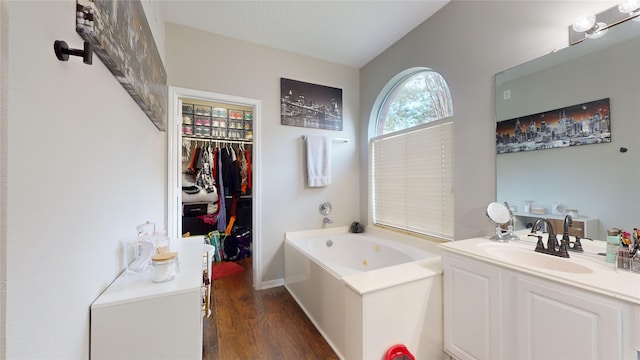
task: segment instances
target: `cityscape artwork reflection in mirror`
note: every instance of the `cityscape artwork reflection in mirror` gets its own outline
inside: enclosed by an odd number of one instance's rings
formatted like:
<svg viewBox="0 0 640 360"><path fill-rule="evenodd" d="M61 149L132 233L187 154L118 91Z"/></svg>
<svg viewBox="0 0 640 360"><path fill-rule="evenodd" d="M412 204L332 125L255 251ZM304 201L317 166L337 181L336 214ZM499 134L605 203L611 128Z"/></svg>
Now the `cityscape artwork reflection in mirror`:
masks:
<svg viewBox="0 0 640 360"><path fill-rule="evenodd" d="M611 142L610 103L609 98L608 98L525 116L497 122L496 134L496 150L498 154L573 146Z"/></svg>

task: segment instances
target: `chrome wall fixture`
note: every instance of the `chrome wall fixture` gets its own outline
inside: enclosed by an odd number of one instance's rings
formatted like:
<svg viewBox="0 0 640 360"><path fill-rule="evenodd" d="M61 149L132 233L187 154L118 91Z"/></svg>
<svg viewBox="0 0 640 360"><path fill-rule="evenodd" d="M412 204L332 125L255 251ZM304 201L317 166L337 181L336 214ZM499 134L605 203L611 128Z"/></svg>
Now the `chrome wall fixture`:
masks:
<svg viewBox="0 0 640 360"><path fill-rule="evenodd" d="M578 17L575 21L569 28L569 37L570 45L574 45L588 39L593 39L601 37L606 33L608 28L629 20L640 21L640 0L623 0L616 6L596 14L588 14Z"/></svg>

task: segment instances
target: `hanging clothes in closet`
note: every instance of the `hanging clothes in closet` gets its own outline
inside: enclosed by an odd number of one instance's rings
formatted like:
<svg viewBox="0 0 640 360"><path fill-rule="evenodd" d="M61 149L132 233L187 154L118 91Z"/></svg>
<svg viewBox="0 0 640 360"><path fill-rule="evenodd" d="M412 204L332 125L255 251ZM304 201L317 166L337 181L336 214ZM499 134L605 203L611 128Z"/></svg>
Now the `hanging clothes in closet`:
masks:
<svg viewBox="0 0 640 360"><path fill-rule="evenodd" d="M251 233L253 201L251 191L251 162L249 158L252 145L253 111L249 109L236 109L232 106L228 107L223 103L211 103L206 101L182 98L182 138L183 143L181 167L183 174L183 194L182 235L207 235L217 229L227 235L238 235L238 229L244 227L246 231L241 232L241 239L247 239L246 233ZM213 194L217 196L216 203L207 203L205 214L196 214L203 209L203 203L188 203L192 197ZM211 204L215 204L215 214L211 214ZM187 214L185 207L194 211ZM207 225L202 221L215 222ZM221 234L220 238L224 240L225 236Z"/></svg>
<svg viewBox="0 0 640 360"><path fill-rule="evenodd" d="M251 160L251 155L248 150L243 147L245 159L246 161L247 170L246 174L247 178L247 188L245 194L251 194L252 184Z"/></svg>
<svg viewBox="0 0 640 360"><path fill-rule="evenodd" d="M225 189L225 193L229 196L239 195L240 191L240 176L238 168L236 152L235 153L234 149L228 144L221 149L222 168L221 170L223 173L223 178Z"/></svg>
<svg viewBox="0 0 640 360"><path fill-rule="evenodd" d="M226 200L225 193L226 195L223 173L222 151L216 146L215 152L215 156L216 160L215 163L217 167L214 171L218 180L220 199L220 211L217 226L217 230L223 234L226 230L227 224L226 217L227 219L226 210Z"/></svg>
<svg viewBox="0 0 640 360"><path fill-rule="evenodd" d="M231 144L227 143L219 148L217 148L215 152L218 166L214 170L215 177L218 181L221 198L224 198L225 204L221 203L221 207L227 211L226 216L227 221L226 226L224 226L222 213L219 217L218 230L229 234L232 229L236 218L238 203L242 195L251 195L251 167L250 154L241 142L235 149Z"/></svg>
<svg viewBox="0 0 640 360"><path fill-rule="evenodd" d="M240 185L240 191L242 195L247 194L248 186L248 163L244 153L243 149L240 145L237 150L237 158L239 171Z"/></svg>
<svg viewBox="0 0 640 360"><path fill-rule="evenodd" d="M216 182L213 176L213 152L210 143L200 144L196 141L191 150L192 141L183 141L183 154L191 154L188 168L183 172L182 187L182 194L183 216L196 216L205 223L213 225L217 222L220 208L219 203L219 193Z"/></svg>

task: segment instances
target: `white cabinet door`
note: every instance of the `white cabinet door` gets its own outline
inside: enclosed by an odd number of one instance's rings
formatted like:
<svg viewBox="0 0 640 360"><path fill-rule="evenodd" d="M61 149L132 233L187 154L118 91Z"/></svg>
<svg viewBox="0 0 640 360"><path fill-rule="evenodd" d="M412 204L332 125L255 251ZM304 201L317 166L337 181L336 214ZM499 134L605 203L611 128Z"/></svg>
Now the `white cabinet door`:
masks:
<svg viewBox="0 0 640 360"><path fill-rule="evenodd" d="M500 268L446 253L443 256L444 282L444 344L446 352L458 359L489 359L493 360L505 358L501 347L503 316L502 318L503 299L501 285L501 273Z"/></svg>
<svg viewBox="0 0 640 360"><path fill-rule="evenodd" d="M201 297L199 289L174 294L102 307L91 311L91 360L109 359L200 359L202 355L202 319L199 303Z"/></svg>
<svg viewBox="0 0 640 360"><path fill-rule="evenodd" d="M514 295L510 328L515 338L514 359L576 360L631 359L633 355L632 337L633 329L633 311L631 305L602 296L567 286L522 275L514 274Z"/></svg>

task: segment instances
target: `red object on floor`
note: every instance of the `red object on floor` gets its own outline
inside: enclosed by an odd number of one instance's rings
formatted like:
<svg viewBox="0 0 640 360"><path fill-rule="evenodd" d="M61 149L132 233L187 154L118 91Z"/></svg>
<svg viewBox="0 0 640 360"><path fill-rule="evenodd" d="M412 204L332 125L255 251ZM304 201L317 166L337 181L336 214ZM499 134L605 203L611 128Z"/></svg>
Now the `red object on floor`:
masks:
<svg viewBox="0 0 640 360"><path fill-rule="evenodd" d="M221 278L239 273L245 270L243 267L233 262L220 262L218 263L214 263L212 267L212 281Z"/></svg>
<svg viewBox="0 0 640 360"><path fill-rule="evenodd" d="M415 358L413 354L409 352L405 345L398 344L391 347L388 351L386 355L385 360L415 360Z"/></svg>

